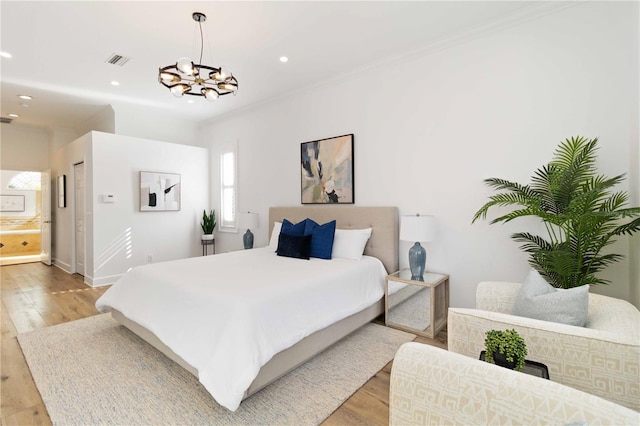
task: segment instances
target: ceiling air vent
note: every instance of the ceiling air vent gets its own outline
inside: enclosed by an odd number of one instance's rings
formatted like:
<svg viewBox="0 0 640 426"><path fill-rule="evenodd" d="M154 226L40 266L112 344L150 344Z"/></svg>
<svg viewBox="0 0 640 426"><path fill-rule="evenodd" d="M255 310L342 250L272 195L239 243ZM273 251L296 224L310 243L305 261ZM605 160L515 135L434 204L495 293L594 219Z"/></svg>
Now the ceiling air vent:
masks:
<svg viewBox="0 0 640 426"><path fill-rule="evenodd" d="M0 123L11 124L11 123L13 120L12 118L2 117L0 117Z"/></svg>
<svg viewBox="0 0 640 426"><path fill-rule="evenodd" d="M105 62L111 64L119 66L124 66L131 58L126 57L115 53L114 53L108 57Z"/></svg>

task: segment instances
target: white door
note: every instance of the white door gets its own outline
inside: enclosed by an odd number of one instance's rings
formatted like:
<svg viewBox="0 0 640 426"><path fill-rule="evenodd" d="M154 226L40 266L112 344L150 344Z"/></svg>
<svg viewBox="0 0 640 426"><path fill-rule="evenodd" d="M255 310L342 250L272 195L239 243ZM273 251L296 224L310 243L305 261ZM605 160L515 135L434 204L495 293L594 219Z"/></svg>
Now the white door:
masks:
<svg viewBox="0 0 640 426"><path fill-rule="evenodd" d="M51 170L45 170L41 172L41 262L47 265L51 265L51 215Z"/></svg>
<svg viewBox="0 0 640 426"><path fill-rule="evenodd" d="M84 163L79 163L74 166L74 195L75 217L75 269L76 273L85 276L85 216L85 190Z"/></svg>

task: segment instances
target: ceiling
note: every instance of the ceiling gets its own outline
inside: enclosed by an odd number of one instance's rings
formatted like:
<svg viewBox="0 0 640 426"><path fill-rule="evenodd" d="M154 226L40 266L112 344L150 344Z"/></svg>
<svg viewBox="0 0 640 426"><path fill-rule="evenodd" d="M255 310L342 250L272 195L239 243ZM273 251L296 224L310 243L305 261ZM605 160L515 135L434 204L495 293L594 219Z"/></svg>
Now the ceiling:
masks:
<svg viewBox="0 0 640 426"><path fill-rule="evenodd" d="M380 87L373 90L387 90L388 82L381 67L394 57L428 48L448 39L529 13L540 6L540 2L451 1L447 2L361 1L348 2L326 1L315 2L175 1L4 1L0 3L1 30L0 49L12 54L12 58L1 58L0 70L1 112L4 118L10 113L20 114L13 123L46 127L73 127L94 115L110 104L131 103L163 110L192 121L208 120L233 111L271 100L314 85L337 79L354 71L367 68L380 74ZM212 104L199 97L176 98L157 82L158 67L174 63L184 55L197 60L200 47L198 25L190 16L195 11L206 13L203 65L228 65L240 83L237 96L227 95ZM104 62L114 53L132 58L121 67ZM34 99L26 102L18 98L19 93L31 95ZM278 60L283 55L290 59L286 64ZM111 80L119 81L120 86L111 86Z"/></svg>

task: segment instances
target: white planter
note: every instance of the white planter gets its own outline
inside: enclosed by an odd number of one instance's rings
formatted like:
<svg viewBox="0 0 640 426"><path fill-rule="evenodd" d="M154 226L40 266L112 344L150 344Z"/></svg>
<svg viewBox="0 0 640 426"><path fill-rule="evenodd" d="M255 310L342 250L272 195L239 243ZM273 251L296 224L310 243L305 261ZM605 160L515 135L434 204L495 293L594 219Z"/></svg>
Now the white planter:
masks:
<svg viewBox="0 0 640 426"><path fill-rule="evenodd" d="M201 238L203 241L207 241L215 239L213 234L202 234Z"/></svg>

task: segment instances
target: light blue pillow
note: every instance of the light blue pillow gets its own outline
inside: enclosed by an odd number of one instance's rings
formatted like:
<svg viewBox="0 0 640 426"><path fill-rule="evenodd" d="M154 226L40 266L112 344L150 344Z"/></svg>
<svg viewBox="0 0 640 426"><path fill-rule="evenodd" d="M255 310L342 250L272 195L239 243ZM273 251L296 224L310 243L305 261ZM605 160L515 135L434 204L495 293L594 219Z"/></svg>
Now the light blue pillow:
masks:
<svg viewBox="0 0 640 426"><path fill-rule="evenodd" d="M512 314L525 317L583 327L586 325L588 317L588 306L589 286L586 285L569 289L557 289L549 284L536 270L532 269L527 276L514 303Z"/></svg>
<svg viewBox="0 0 640 426"><path fill-rule="evenodd" d="M323 259L331 259L336 226L336 221L334 220L321 225L317 224L314 220L308 218L306 221L306 225L304 235L312 235L310 256L313 257Z"/></svg>

